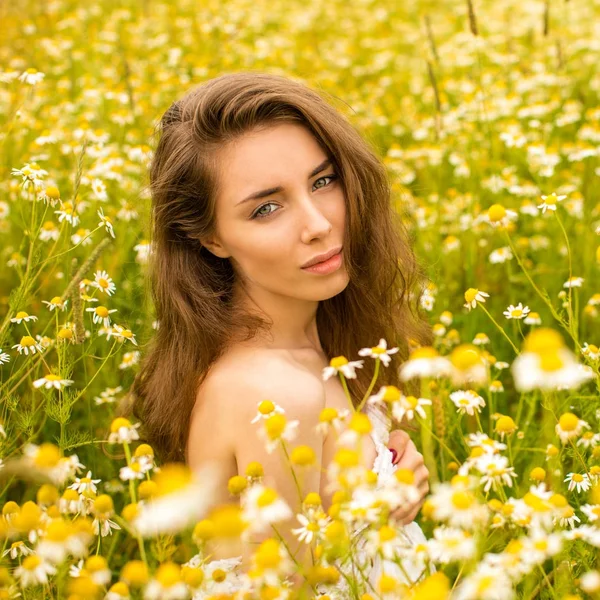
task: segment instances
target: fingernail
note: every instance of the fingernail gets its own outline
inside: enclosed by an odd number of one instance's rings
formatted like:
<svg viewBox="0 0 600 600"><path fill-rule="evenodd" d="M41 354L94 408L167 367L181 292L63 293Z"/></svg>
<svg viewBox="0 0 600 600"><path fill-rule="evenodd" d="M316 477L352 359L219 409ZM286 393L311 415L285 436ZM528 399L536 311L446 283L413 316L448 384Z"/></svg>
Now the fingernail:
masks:
<svg viewBox="0 0 600 600"><path fill-rule="evenodd" d="M396 450L390 448L389 450L391 451L392 455L392 462L394 465L397 458L397 454Z"/></svg>

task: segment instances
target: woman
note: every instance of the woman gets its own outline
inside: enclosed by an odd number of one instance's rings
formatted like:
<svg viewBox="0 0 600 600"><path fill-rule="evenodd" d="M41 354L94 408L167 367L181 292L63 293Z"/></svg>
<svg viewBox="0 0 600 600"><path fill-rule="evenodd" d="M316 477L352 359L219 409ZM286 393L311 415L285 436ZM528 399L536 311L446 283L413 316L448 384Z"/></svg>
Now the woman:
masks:
<svg viewBox="0 0 600 600"><path fill-rule="evenodd" d="M303 493L320 492L325 510L330 503L324 471L336 452L334 435L318 436L315 428L323 407L349 408L339 378L321 378L331 358L342 355L355 361L358 350L383 338L399 349L387 368L381 368L377 385L398 384L397 368L407 357L411 344L431 344L431 330L418 313L418 294L412 291L421 274L399 218L392 210L385 167L346 119L317 93L292 79L262 73L244 72L219 76L190 91L167 110L160 123L161 135L149 173L153 206L152 288L159 328L134 383L134 412L161 460L185 460L194 469L207 460L219 462L226 477L241 474L252 460L263 463L267 482L274 486L297 514L299 497L289 470L277 452L268 453L251 423L259 401L269 399L283 407L289 421L299 420L297 435L291 445L310 445L322 468L305 477ZM422 458L404 431L393 431L388 445L396 450L398 465L413 469L422 497L413 505L401 508L393 515L401 524L413 521L429 488ZM348 386L356 408L373 378L375 360L368 359ZM369 467L377 455L373 438L368 440L363 453ZM297 547L289 530L298 524L292 521L281 532L290 546ZM215 503L231 501L225 488ZM330 258L311 268L306 265Z"/></svg>

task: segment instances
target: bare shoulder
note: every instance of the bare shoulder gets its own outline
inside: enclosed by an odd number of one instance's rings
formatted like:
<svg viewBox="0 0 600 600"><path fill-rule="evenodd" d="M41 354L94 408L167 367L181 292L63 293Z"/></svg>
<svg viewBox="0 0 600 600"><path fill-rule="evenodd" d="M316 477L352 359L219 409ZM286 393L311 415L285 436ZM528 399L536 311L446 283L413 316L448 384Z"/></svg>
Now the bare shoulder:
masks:
<svg viewBox="0 0 600 600"><path fill-rule="evenodd" d="M302 419L313 421L325 406L325 390L322 381L312 372L295 361L284 351L265 349L244 349L227 353L215 363L199 387L190 423L190 438L194 433L194 429L202 431L203 446L218 444L223 454L228 453L232 455L239 436L247 433L251 421L256 414L258 402L269 398L283 407L290 419Z"/></svg>
<svg viewBox="0 0 600 600"><path fill-rule="evenodd" d="M314 374L295 361L284 351L266 349L236 351L225 356L207 378L206 385L199 395L209 397L213 393L218 399L218 409L226 413L242 426L244 417L256 414L257 403L264 399L270 399L295 412L305 410L317 410L325 407L325 392L323 384Z"/></svg>

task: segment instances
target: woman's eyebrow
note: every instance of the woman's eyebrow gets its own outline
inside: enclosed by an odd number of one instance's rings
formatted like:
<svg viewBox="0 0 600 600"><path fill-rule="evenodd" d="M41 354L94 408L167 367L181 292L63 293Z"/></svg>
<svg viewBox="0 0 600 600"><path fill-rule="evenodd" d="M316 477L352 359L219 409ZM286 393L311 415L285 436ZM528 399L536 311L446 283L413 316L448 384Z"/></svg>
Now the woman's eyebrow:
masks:
<svg viewBox="0 0 600 600"><path fill-rule="evenodd" d="M275 187L256 192L247 197L239 202L236 206L238 206L246 202L266 197L282 191L284 189L280 186ZM332 159L329 157L311 171L308 175L308 180L324 170L332 163Z"/></svg>

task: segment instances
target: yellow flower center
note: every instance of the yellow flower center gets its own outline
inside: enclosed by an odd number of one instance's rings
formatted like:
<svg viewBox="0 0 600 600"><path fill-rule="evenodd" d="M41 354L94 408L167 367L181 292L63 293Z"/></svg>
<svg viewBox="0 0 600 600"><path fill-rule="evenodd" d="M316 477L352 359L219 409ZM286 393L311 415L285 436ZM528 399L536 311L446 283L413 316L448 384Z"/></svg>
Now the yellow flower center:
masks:
<svg viewBox="0 0 600 600"><path fill-rule="evenodd" d="M272 504L277 500L278 496L276 491L271 488L266 488L260 495L257 500L257 506L262 507L268 506Z"/></svg>
<svg viewBox="0 0 600 600"><path fill-rule="evenodd" d="M559 425L562 430L566 432L571 432L576 430L579 424L579 418L575 414L567 412L561 415L559 419Z"/></svg>
<svg viewBox="0 0 600 600"><path fill-rule="evenodd" d="M336 453L334 460L340 467L345 468L353 467L359 465L359 458L358 453L354 450L349 449L345 448L340 448Z"/></svg>
<svg viewBox="0 0 600 600"><path fill-rule="evenodd" d="M372 426L368 416L364 414L360 413L354 413L349 425L350 429L361 435L368 434L372 430Z"/></svg>
<svg viewBox="0 0 600 600"><path fill-rule="evenodd" d="M450 360L455 367L460 370L465 371L481 363L481 355L477 347L471 344L461 344L453 350L450 356Z"/></svg>
<svg viewBox="0 0 600 600"><path fill-rule="evenodd" d="M337 356L339 357L335 357L330 360L330 366L335 368L338 369L343 366L348 364L349 361L343 356Z"/></svg>
<svg viewBox="0 0 600 600"><path fill-rule="evenodd" d="M65 541L69 537L70 533L70 528L66 522L61 519L55 519L47 526L45 538L51 541L56 542L60 542Z"/></svg>
<svg viewBox="0 0 600 600"><path fill-rule="evenodd" d="M258 410L261 414L265 415L269 414L275 410L275 406L273 402L269 400L264 400L260 402L258 406Z"/></svg>
<svg viewBox="0 0 600 600"><path fill-rule="evenodd" d="M396 470L394 474L398 482L405 484L410 485L414 484L414 472L409 469L400 468Z"/></svg>
<svg viewBox="0 0 600 600"><path fill-rule="evenodd" d="M529 333L525 339L523 345L523 349L528 352L533 352L541 354L559 350L564 346L563 336L553 329L541 327Z"/></svg>
<svg viewBox="0 0 600 600"><path fill-rule="evenodd" d="M280 438L285 428L286 424L286 420L285 416L279 413L275 413L270 417L266 420L265 427L267 433L269 438L273 440Z"/></svg>
<svg viewBox="0 0 600 600"><path fill-rule="evenodd" d="M472 303L475 299L477 295L479 292L479 290L475 288L469 288L469 289L465 291L464 296L465 300L469 303Z"/></svg>
<svg viewBox="0 0 600 600"><path fill-rule="evenodd" d="M503 416L498 419L496 426L496 431L504 433L510 433L516 430L517 427L513 419L509 416Z"/></svg>
<svg viewBox="0 0 600 600"><path fill-rule="evenodd" d="M424 346L414 350L410 355L409 359L412 360L427 358L435 358L439 356L439 353L433 347L429 346Z"/></svg>
<svg viewBox="0 0 600 600"><path fill-rule="evenodd" d="M385 386L383 396L383 400L388 403L392 403L400 399L401 394L400 390L396 386L390 385L389 386Z"/></svg>
<svg viewBox="0 0 600 600"><path fill-rule="evenodd" d="M553 206L557 204L558 200L558 199L555 193L551 193L553 194L548 195L543 202L547 205L551 205Z"/></svg>
<svg viewBox="0 0 600 600"><path fill-rule="evenodd" d="M452 504L457 508L461 510L465 510L471 507L474 502L474 498L472 494L466 491L458 491L453 493L452 498Z"/></svg>
<svg viewBox="0 0 600 600"><path fill-rule="evenodd" d="M29 571L34 571L41 564L42 560L36 555L30 555L25 557L22 563L23 568Z"/></svg>
<svg viewBox="0 0 600 600"><path fill-rule="evenodd" d="M95 308L95 313L102 318L106 318L109 314L108 309L103 306L99 306Z"/></svg>
<svg viewBox="0 0 600 600"><path fill-rule="evenodd" d="M338 412L335 408L327 407L321 411L319 418L320 422L330 422L334 420L338 416Z"/></svg>
<svg viewBox="0 0 600 600"><path fill-rule="evenodd" d="M34 459L34 463L39 467L44 468L48 468L56 466L58 464L61 457L59 448L51 443L42 443L39 447Z"/></svg>
<svg viewBox="0 0 600 600"><path fill-rule="evenodd" d="M414 396L410 395L405 397L406 402L407 402L412 409L415 409L418 405L418 400L419 399Z"/></svg>
<svg viewBox="0 0 600 600"><path fill-rule="evenodd" d="M488 217L491 222L497 222L503 219L506 215L506 211L505 207L499 204L493 204L488 210Z"/></svg>
<svg viewBox="0 0 600 600"><path fill-rule="evenodd" d="M161 466L161 470L153 474L153 480L158 487L157 491L158 495L166 495L180 490L186 487L192 481L192 472L185 464L179 463L168 463Z"/></svg>
<svg viewBox="0 0 600 600"><path fill-rule="evenodd" d="M180 567L176 563L170 562L162 563L157 570L155 577L158 582L164 587L170 587L181 581L180 572Z"/></svg>
<svg viewBox="0 0 600 600"><path fill-rule="evenodd" d="M110 429L111 433L115 433L119 431L120 428L124 427L128 428L131 427L131 422L127 419L123 417L118 417L112 421Z"/></svg>
<svg viewBox="0 0 600 600"><path fill-rule="evenodd" d="M540 360L539 364L540 368L544 371L555 371L560 369L565 365L561 359L555 351L550 351L540 355Z"/></svg>

